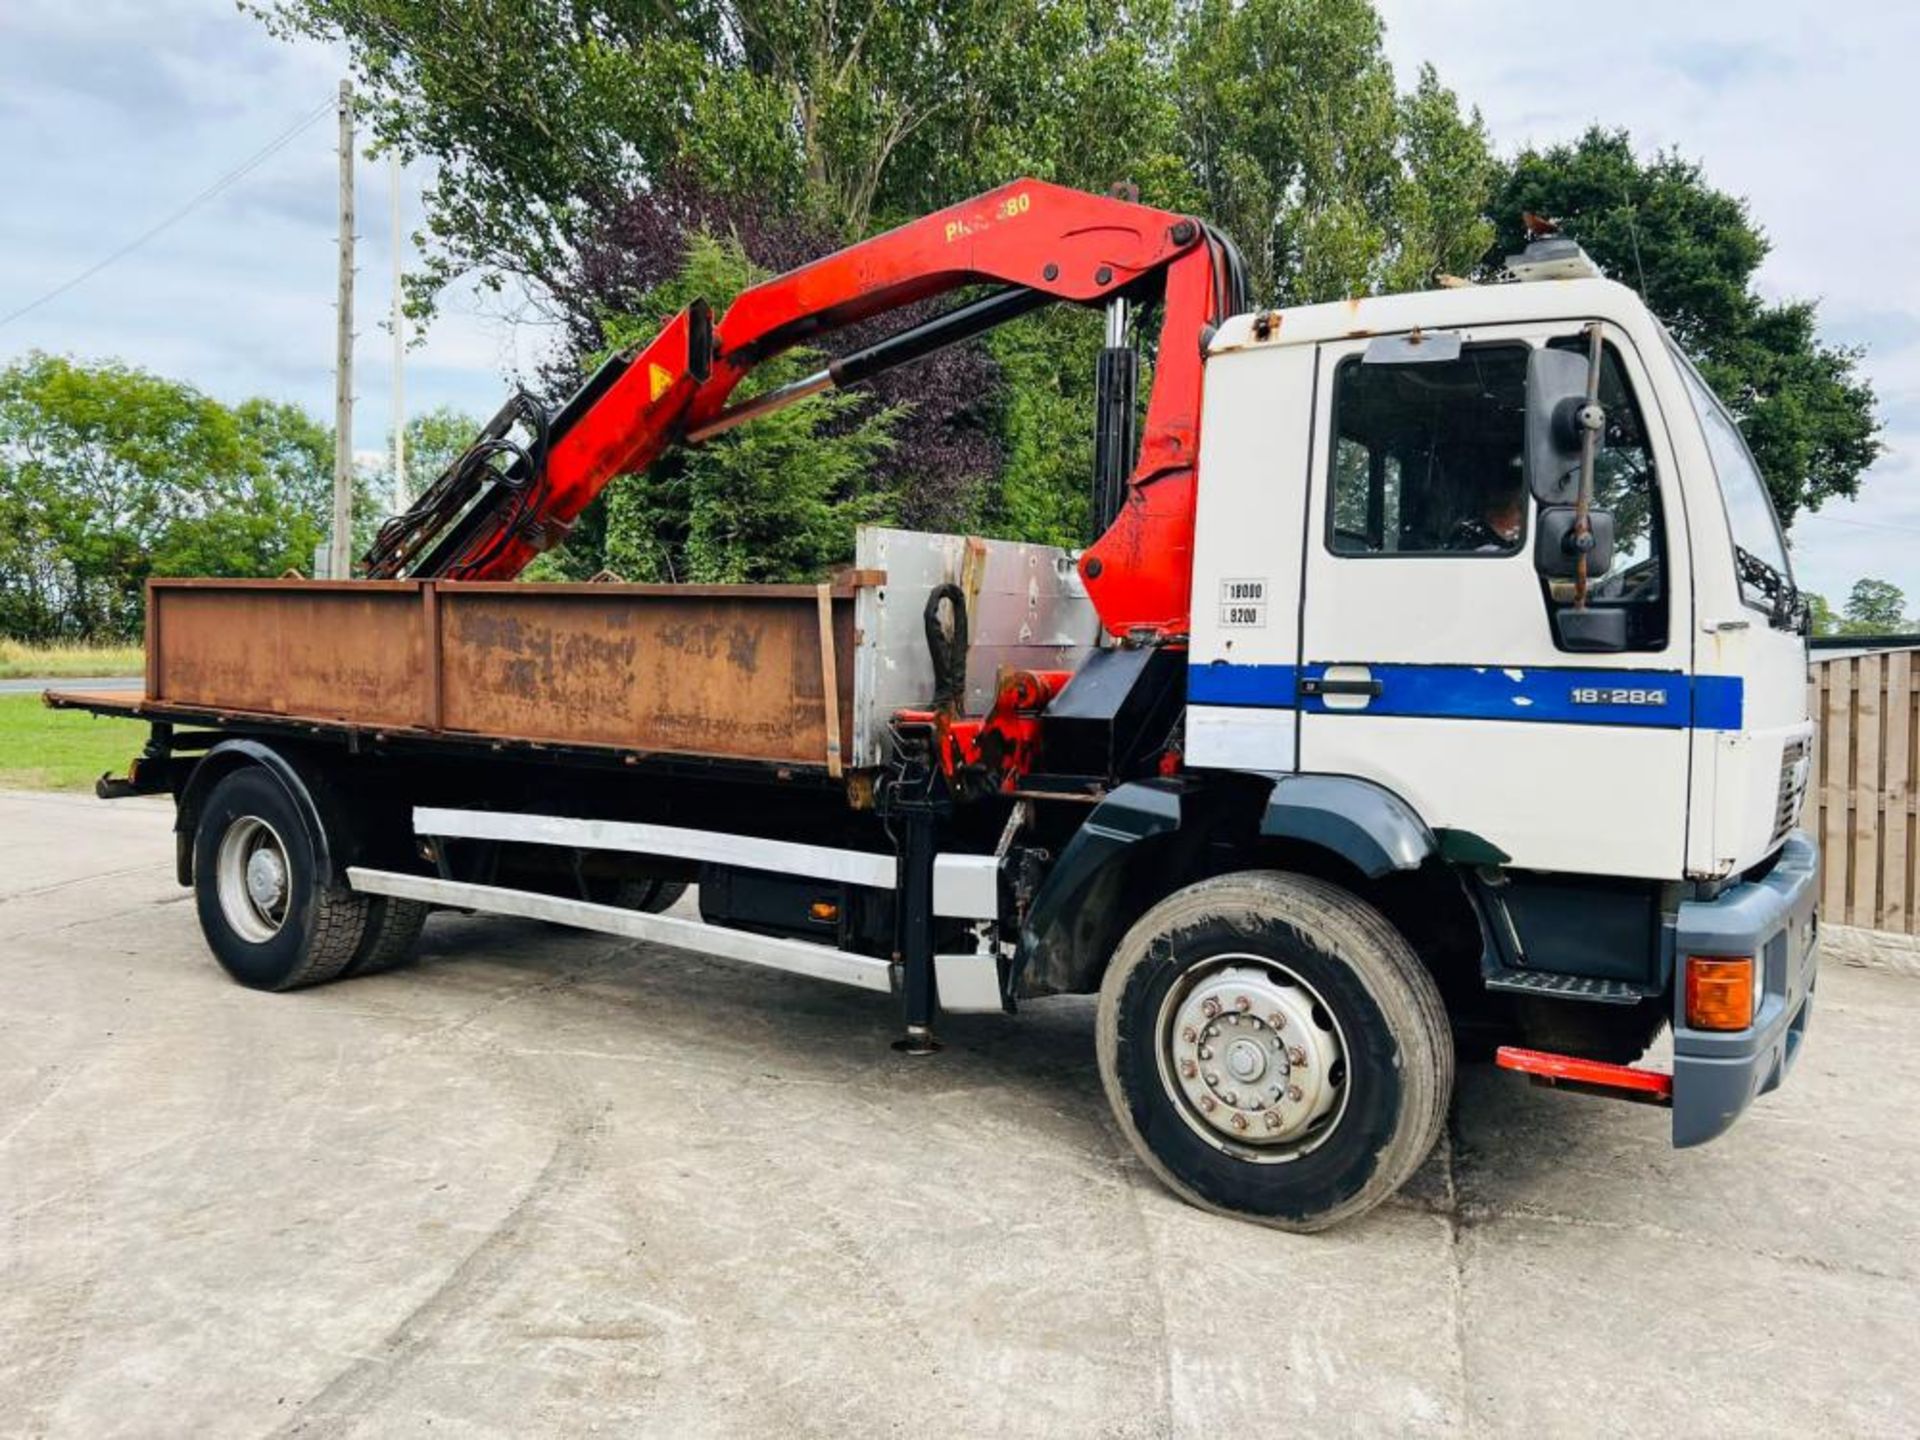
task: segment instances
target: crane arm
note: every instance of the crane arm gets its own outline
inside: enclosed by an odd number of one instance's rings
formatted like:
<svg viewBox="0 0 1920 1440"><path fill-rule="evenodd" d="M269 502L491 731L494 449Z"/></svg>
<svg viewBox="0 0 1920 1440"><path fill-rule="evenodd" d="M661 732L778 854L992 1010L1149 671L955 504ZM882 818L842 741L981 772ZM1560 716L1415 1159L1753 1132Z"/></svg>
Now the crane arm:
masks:
<svg viewBox="0 0 1920 1440"><path fill-rule="evenodd" d="M1118 517L1081 560L1089 591L1109 631L1178 634L1186 630L1203 334L1243 304L1239 262L1229 243L1191 217L1038 181L1023 179L906 224L744 290L716 322L702 301L673 317L651 342L613 357L550 418L519 398L491 421L478 443L404 514L389 521L365 560L368 575L484 580L512 579L538 552L562 541L575 516L616 476L645 469L675 442L695 443L804 395L860 381L1053 301L1094 304L1116 297L1162 299L1162 325L1142 443ZM735 388L756 366L793 347L934 296L986 283L1001 290L847 356L795 385L730 406Z"/></svg>

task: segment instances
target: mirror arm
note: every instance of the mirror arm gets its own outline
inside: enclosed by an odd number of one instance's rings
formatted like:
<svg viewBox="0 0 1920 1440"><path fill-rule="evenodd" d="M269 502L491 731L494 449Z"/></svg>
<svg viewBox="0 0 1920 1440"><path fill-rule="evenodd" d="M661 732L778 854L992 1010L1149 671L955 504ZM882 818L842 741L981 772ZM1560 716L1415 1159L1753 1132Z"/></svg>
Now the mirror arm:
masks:
<svg viewBox="0 0 1920 1440"><path fill-rule="evenodd" d="M1593 545L1590 520L1598 445L1605 421L1598 399L1603 350L1601 326L1597 321L1588 325L1589 352L1585 400L1578 416L1581 438L1580 478L1576 499L1576 519L1569 538L1577 552L1574 609L1586 609L1589 580L1589 553Z"/></svg>

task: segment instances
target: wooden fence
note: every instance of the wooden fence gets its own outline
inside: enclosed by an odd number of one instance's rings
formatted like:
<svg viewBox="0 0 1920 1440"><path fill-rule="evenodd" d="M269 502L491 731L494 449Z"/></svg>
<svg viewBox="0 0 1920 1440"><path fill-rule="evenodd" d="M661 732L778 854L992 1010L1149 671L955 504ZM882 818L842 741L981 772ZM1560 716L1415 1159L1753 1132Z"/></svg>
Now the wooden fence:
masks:
<svg viewBox="0 0 1920 1440"><path fill-rule="evenodd" d="M1822 916L1825 922L1907 933L1920 932L1920 895L1914 869L1920 846L1916 841L1915 779L1920 770L1920 690L1920 652L1894 651L1814 662L1809 671L1810 706L1817 723L1813 770L1800 822L1819 839L1823 866Z"/></svg>

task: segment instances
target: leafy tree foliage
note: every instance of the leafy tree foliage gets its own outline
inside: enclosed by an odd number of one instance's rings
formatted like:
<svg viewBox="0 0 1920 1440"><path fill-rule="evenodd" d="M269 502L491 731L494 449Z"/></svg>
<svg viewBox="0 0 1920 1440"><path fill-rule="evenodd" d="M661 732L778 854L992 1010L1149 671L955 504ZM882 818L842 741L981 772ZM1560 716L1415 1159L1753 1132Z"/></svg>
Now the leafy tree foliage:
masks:
<svg viewBox="0 0 1920 1440"><path fill-rule="evenodd" d="M409 417L405 426L405 495L410 498L417 498L449 465L469 448L485 422L452 406L443 405ZM393 508L397 492L392 473L392 445L390 434L383 464L372 478L372 486L382 507Z"/></svg>
<svg viewBox="0 0 1920 1440"><path fill-rule="evenodd" d="M1830 602L1822 595L1810 592L1802 592L1808 606L1810 633L1816 637L1828 636L1840 633L1840 621L1833 611Z"/></svg>
<svg viewBox="0 0 1920 1440"><path fill-rule="evenodd" d="M330 434L294 407L256 399L228 408L190 387L118 363L85 364L36 352L0 372L0 632L35 640L128 636L140 631L146 578L156 575L265 575L309 563L329 509L332 444Z"/></svg>
<svg viewBox="0 0 1920 1440"><path fill-rule="evenodd" d="M510 0L431 6L416 0L263 0L248 7L279 32L347 42L379 141L439 163L429 200L429 269L415 280L414 305L423 312L445 281L466 272L547 282L564 269L585 218L624 195L676 175L714 191L753 198L774 213L803 213L844 239L1030 169L1105 186L1142 158L1130 146L1143 122L1169 132L1171 112L1147 81L1173 16L1169 0ZM1164 155L1146 160L1172 172Z"/></svg>
<svg viewBox="0 0 1920 1440"><path fill-rule="evenodd" d="M1610 275L1640 290L1735 416L1760 467L1783 525L1828 499L1856 494L1861 476L1880 451L1872 390L1858 371L1860 350L1821 343L1811 301L1766 302L1752 284L1769 244L1742 200L1710 186L1699 165L1669 151L1642 161L1626 132L1595 127L1574 143L1522 151L1505 171L1493 207L1498 240L1485 259L1490 268L1522 245L1521 214L1530 211L1558 219Z"/></svg>
<svg viewBox="0 0 1920 1440"><path fill-rule="evenodd" d="M1844 613L1848 626L1846 633L1897 633L1907 628L1906 613L1906 597L1899 587L1890 582L1874 578L1862 578L1856 581L1845 604Z"/></svg>
<svg viewBox="0 0 1920 1440"><path fill-rule="evenodd" d="M606 498L602 547L603 564L629 580L715 582L776 580L819 573L850 554L856 525L891 518L896 498L875 483L876 460L889 450L898 413L859 393L832 392L807 405L789 407L695 448L676 450L643 474L626 477ZM693 236L680 271L648 293L636 314L672 314L701 294L721 304L760 275L735 239L720 239L700 231ZM801 347L759 367L739 392L741 398L795 380L820 364L818 354ZM608 349L647 342L660 321L609 320Z"/></svg>
<svg viewBox="0 0 1920 1440"><path fill-rule="evenodd" d="M1183 121L1183 152L1200 191L1199 208L1238 240L1247 257L1256 301L1296 303L1428 284L1438 271L1463 271L1477 259L1491 235L1481 215L1496 173L1478 113L1465 116L1431 67L1423 67L1414 93L1397 97L1372 0L1201 0L1188 12L1173 70Z"/></svg>
<svg viewBox="0 0 1920 1440"><path fill-rule="evenodd" d="M1397 92L1372 0L483 0L451 6L412 0L242 0L277 30L345 44L379 143L435 158L424 269L413 281L416 313L453 277L522 284L559 314L567 341L548 378L556 394L569 390L612 335L648 331L703 232L773 271L1025 172L1096 190L1130 177L1147 201L1214 219L1247 254L1257 304L1292 303L1429 285L1438 274L1465 274L1517 248L1523 209L1558 215L1614 275L1639 285L1737 415L1785 518L1854 489L1879 449L1873 403L1852 351L1820 343L1811 304L1762 302L1750 283L1767 245L1740 201L1708 186L1696 165L1670 154L1641 161L1623 133L1604 131L1497 162L1480 119L1426 67L1408 93ZM905 523L1085 539L1096 325L1049 314L879 385L894 444L872 448L868 485ZM586 514L560 567L598 569L606 511Z"/></svg>
<svg viewBox="0 0 1920 1440"><path fill-rule="evenodd" d="M1865 577L1856 581L1841 612L1837 615L1824 596L1808 594L1812 634L1816 636L1867 636L1903 633L1920 627L1920 620L1909 620L1906 615L1906 596L1898 586L1880 579Z"/></svg>

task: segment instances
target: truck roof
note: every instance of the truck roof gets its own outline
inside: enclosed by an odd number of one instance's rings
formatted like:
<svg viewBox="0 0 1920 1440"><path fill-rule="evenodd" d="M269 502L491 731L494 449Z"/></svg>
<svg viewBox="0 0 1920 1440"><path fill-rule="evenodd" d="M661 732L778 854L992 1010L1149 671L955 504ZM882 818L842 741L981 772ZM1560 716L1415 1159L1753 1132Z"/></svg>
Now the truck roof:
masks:
<svg viewBox="0 0 1920 1440"><path fill-rule="evenodd" d="M1209 346L1209 355L1257 346L1303 344L1402 332L1416 328L1451 328L1588 317L1610 319L1629 327L1646 312L1637 294L1612 280L1587 278L1498 283L1366 297L1235 316L1222 323ZM1256 322L1271 323L1271 333L1265 341L1256 337Z"/></svg>

